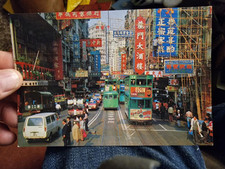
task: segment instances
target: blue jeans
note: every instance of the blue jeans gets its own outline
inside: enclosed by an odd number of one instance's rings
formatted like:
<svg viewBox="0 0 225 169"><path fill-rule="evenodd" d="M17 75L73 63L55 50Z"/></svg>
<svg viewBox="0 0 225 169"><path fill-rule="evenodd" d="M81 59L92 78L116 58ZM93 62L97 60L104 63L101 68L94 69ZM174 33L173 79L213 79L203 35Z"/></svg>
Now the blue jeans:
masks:
<svg viewBox="0 0 225 169"><path fill-rule="evenodd" d="M59 169L63 168L68 169L66 168L81 169L94 169L98 168L102 161L106 160L114 156L118 155L122 155L137 156L149 158L159 161L161 164L160 168L178 169L182 168L183 169L202 169L206 168L205 164L198 146L168 146L138 147L122 147L104 146L99 147L71 147L61 148L63 147L55 148L48 148L46 154L43 166L44 169Z"/></svg>

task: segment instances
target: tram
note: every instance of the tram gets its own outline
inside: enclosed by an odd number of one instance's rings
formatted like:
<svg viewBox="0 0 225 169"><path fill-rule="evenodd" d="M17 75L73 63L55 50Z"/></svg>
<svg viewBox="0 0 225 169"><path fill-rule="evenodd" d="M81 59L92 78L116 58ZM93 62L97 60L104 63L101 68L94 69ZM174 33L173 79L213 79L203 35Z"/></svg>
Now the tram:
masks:
<svg viewBox="0 0 225 169"><path fill-rule="evenodd" d="M119 94L119 101L120 103L124 103L125 101L125 86L124 81L122 78L119 82L119 92L118 90Z"/></svg>
<svg viewBox="0 0 225 169"><path fill-rule="evenodd" d="M146 123L148 122L152 122L152 107L153 99L152 95L153 83L153 76L151 75L131 75L127 77L126 77L124 81L125 81L125 113L127 116L129 121L132 122L142 122Z"/></svg>
<svg viewBox="0 0 225 169"><path fill-rule="evenodd" d="M105 79L105 91L117 91L117 79Z"/></svg>
<svg viewBox="0 0 225 169"><path fill-rule="evenodd" d="M20 102L18 115L20 119L23 116L25 116L37 113L44 112L54 112L55 110L55 104L53 95L49 92L43 91L23 91L25 92L21 95L18 95L18 102L19 104Z"/></svg>
<svg viewBox="0 0 225 169"><path fill-rule="evenodd" d="M106 109L117 109L119 105L118 96L118 92L116 91L111 91L107 92L107 91L103 93L103 108Z"/></svg>

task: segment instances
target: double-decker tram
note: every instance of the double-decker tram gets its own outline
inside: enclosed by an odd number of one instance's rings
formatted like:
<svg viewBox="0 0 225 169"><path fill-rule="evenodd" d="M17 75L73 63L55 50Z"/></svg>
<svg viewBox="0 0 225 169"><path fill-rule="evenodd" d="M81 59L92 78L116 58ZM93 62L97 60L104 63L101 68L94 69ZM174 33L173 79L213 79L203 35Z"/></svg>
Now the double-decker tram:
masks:
<svg viewBox="0 0 225 169"><path fill-rule="evenodd" d="M107 91L103 93L103 105L104 109L117 109L119 105L118 100L118 92L116 91L111 91L107 92Z"/></svg>
<svg viewBox="0 0 225 169"><path fill-rule="evenodd" d="M117 91L117 79L105 79L105 91Z"/></svg>
<svg viewBox="0 0 225 169"><path fill-rule="evenodd" d="M125 78L125 112L130 122L142 122L146 123L148 122L152 122L152 106L153 100L152 96L153 80L153 76L151 75L131 75Z"/></svg>
<svg viewBox="0 0 225 169"><path fill-rule="evenodd" d="M119 94L119 101L120 103L124 103L125 101L125 87L124 80L122 79L120 80L119 81L119 92L118 90Z"/></svg>

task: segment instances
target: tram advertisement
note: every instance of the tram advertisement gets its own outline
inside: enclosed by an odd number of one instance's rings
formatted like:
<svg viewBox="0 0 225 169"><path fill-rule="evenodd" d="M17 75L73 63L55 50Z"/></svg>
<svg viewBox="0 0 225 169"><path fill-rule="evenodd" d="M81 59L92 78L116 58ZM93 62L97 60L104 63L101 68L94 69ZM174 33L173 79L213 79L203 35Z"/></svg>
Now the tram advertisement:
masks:
<svg viewBox="0 0 225 169"><path fill-rule="evenodd" d="M130 89L130 93L131 97L139 97L146 98L144 97L151 98L152 96L152 88L142 87L131 87Z"/></svg>
<svg viewBox="0 0 225 169"><path fill-rule="evenodd" d="M152 110L150 109L130 109L130 119L133 120L147 120L152 119Z"/></svg>

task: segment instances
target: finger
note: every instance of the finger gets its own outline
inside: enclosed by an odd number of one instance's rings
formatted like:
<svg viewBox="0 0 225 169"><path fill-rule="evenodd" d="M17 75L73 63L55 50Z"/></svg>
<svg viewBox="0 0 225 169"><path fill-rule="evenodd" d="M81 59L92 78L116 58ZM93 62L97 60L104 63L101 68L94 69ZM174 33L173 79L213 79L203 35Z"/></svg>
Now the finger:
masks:
<svg viewBox="0 0 225 169"><path fill-rule="evenodd" d="M14 68L14 65L12 53L8 52L0 51L0 69L10 69Z"/></svg>
<svg viewBox="0 0 225 169"><path fill-rule="evenodd" d="M0 106L0 121L4 121L3 122L11 127L15 127L13 128L17 127L17 121L18 123L16 108L16 104L14 103L2 103Z"/></svg>
<svg viewBox="0 0 225 169"><path fill-rule="evenodd" d="M3 69L5 70L0 70L0 100L8 96L14 92L18 89L19 89L22 84L22 78L21 74L17 71L13 69Z"/></svg>
<svg viewBox="0 0 225 169"><path fill-rule="evenodd" d="M0 145L9 145L15 142L16 141L16 137L15 133L11 132L8 127L8 126L2 123L0 123L0 137L1 135L0 140Z"/></svg>

